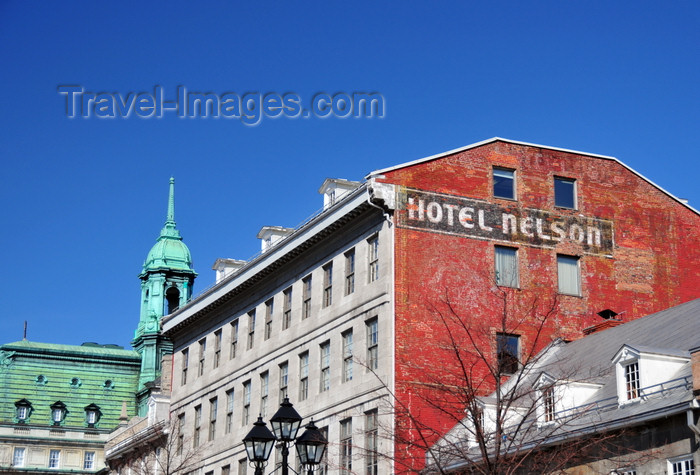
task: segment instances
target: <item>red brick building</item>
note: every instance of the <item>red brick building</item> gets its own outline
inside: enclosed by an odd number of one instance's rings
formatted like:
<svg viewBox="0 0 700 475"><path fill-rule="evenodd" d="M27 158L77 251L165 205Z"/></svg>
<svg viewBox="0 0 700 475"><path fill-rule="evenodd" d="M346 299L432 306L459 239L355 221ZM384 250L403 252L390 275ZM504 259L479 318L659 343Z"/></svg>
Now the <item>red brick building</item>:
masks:
<svg viewBox="0 0 700 475"><path fill-rule="evenodd" d="M467 370L457 359L453 346L465 338L483 339L484 357L496 359L498 337L509 339L517 352L539 350L554 337L580 338L583 329L607 323L597 314L607 309L617 313L617 319L627 321L700 297L699 213L614 158L496 139L371 173L367 179L396 186L397 208L394 212L395 332L396 395L417 422L406 427L420 426L424 430L398 434L398 440L420 445L455 422L446 414L449 401L440 385L449 375L462 374L453 383L463 385ZM486 364L468 368L474 390L489 387ZM541 330L535 314L542 316L552 309ZM408 457L417 456L419 465L423 451L403 451ZM496 256L502 253L500 275ZM465 321L470 328L469 335L462 326ZM448 325L451 339L445 336Z"/></svg>
<svg viewBox="0 0 700 475"><path fill-rule="evenodd" d="M370 173L364 183L328 179L321 188L326 208L297 229L270 227L263 229L277 235L263 246L263 252L251 261L217 260L220 282L163 319L163 331L174 343L174 371L171 413L187 423L182 435L200 441L204 473L245 473L247 463L241 441L258 413L273 414L275 403L287 394L300 413L324 430L330 442L325 473L398 473L419 470L424 464L424 449L462 418L464 405L475 395L490 394L496 380L516 372L520 364L556 337L575 339L590 331L667 308L700 297L700 251L698 247L699 213L614 158L498 139ZM215 417L226 406L225 431ZM208 440L204 440L204 421L208 421Z"/></svg>

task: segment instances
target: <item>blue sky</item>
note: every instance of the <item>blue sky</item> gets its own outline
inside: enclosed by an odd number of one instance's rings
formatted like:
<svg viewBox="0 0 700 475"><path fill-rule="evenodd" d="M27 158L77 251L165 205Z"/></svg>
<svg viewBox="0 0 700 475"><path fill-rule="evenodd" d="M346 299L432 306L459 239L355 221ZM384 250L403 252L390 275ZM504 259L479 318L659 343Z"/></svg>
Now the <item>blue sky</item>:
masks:
<svg viewBox="0 0 700 475"><path fill-rule="evenodd" d="M700 108L700 2L551 1L525 2L170 2L151 5L140 2L1 2L0 7L0 151L3 166L0 178L2 262L0 320L1 342L20 340L25 319L30 340L74 344L90 341L128 345L138 320L141 266L165 219L169 176L176 177L176 220L199 273L195 293L213 284L212 263L219 257L247 259L260 249L256 234L263 225L296 226L322 206L318 188L326 177L360 180L370 171L438 153L496 136L617 157L670 192L699 208ZM162 87L171 100L179 84L198 92L294 92L307 99L319 92L379 91L386 100L385 118L265 118L254 128L231 119L181 119L172 114L159 118L65 118L65 100L56 87L68 84L125 95Z"/></svg>

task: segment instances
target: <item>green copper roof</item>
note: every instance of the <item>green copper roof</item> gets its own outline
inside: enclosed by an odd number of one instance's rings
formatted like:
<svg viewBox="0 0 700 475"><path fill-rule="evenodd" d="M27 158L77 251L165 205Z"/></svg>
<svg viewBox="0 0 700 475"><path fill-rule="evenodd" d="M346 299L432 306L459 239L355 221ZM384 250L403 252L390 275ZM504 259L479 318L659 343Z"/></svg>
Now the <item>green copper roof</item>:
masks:
<svg viewBox="0 0 700 475"><path fill-rule="evenodd" d="M167 218L156 243L149 252L143 267L143 273L161 269L167 269L180 270L188 272L194 272L192 268L192 261L189 249L184 243L180 234L176 227L174 216L174 178L170 177L170 183Z"/></svg>
<svg viewBox="0 0 700 475"><path fill-rule="evenodd" d="M29 426L52 426L51 406L59 401L64 404L68 412L60 426L67 428L87 428L85 408L93 404L99 407L101 417L95 427L99 429L110 430L118 425L122 404L126 400L129 415L137 414L134 394L137 389L140 365L140 356L136 351L120 349L113 346L91 344L84 346L40 343L24 340L0 345L0 386L2 394L0 398L0 423L19 423L16 414L16 402L24 400L31 404L31 413L25 422Z"/></svg>

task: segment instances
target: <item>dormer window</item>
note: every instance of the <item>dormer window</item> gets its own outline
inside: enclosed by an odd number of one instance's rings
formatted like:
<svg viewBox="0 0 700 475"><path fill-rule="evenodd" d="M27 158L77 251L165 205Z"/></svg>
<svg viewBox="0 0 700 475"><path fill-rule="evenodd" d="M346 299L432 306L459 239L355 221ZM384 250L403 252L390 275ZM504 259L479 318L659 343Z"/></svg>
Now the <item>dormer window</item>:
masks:
<svg viewBox="0 0 700 475"><path fill-rule="evenodd" d="M22 399L16 402L15 401L16 411L16 418L18 423L23 423L27 422L31 414L32 410L32 406L30 402L26 399Z"/></svg>
<svg viewBox="0 0 700 475"><path fill-rule="evenodd" d="M555 386L555 379L546 373L542 373L534 384L540 403L539 407L537 409L537 415L539 422L546 423L554 422L557 417L557 394Z"/></svg>
<svg viewBox="0 0 700 475"><path fill-rule="evenodd" d="M86 422L88 427L95 427L100 418L102 414L99 407L93 403L89 405L84 408L86 417Z"/></svg>
<svg viewBox="0 0 700 475"><path fill-rule="evenodd" d="M40 374L36 377L36 381L37 385L46 385L47 383L47 379L45 376Z"/></svg>
<svg viewBox="0 0 700 475"><path fill-rule="evenodd" d="M50 406L51 410L51 418L53 425L57 426L61 424L64 420L68 411L67 410L65 405L61 401L57 401L57 402Z"/></svg>
<svg viewBox="0 0 700 475"><path fill-rule="evenodd" d="M640 391L639 364L637 360L624 366L625 381L626 393L627 400L631 400L639 398Z"/></svg>
<svg viewBox="0 0 700 475"><path fill-rule="evenodd" d="M553 422L556 417L555 404L554 389L553 385L542 389L543 411L543 416L544 422Z"/></svg>
<svg viewBox="0 0 700 475"><path fill-rule="evenodd" d="M79 388L81 385L82 384L80 379L76 377L75 377L71 379L70 386L75 389Z"/></svg>
<svg viewBox="0 0 700 475"><path fill-rule="evenodd" d="M638 346L634 347L624 344L614 357L612 361L615 366L617 385L618 404L625 404L640 401L661 393L665 383L685 365L690 362L690 354L686 351L670 350L664 351L657 348Z"/></svg>

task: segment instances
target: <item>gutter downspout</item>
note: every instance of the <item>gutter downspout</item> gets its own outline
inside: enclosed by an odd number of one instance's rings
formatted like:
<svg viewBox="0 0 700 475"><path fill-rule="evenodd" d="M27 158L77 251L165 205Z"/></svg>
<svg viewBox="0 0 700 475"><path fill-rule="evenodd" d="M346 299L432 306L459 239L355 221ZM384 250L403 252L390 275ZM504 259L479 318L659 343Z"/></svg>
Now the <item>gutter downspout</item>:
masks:
<svg viewBox="0 0 700 475"><path fill-rule="evenodd" d="M696 438L700 438L700 428L695 422L694 409L699 409L700 405L697 399L693 399L689 404L689 407L686 412L687 418L687 424L690 429L696 436Z"/></svg>

